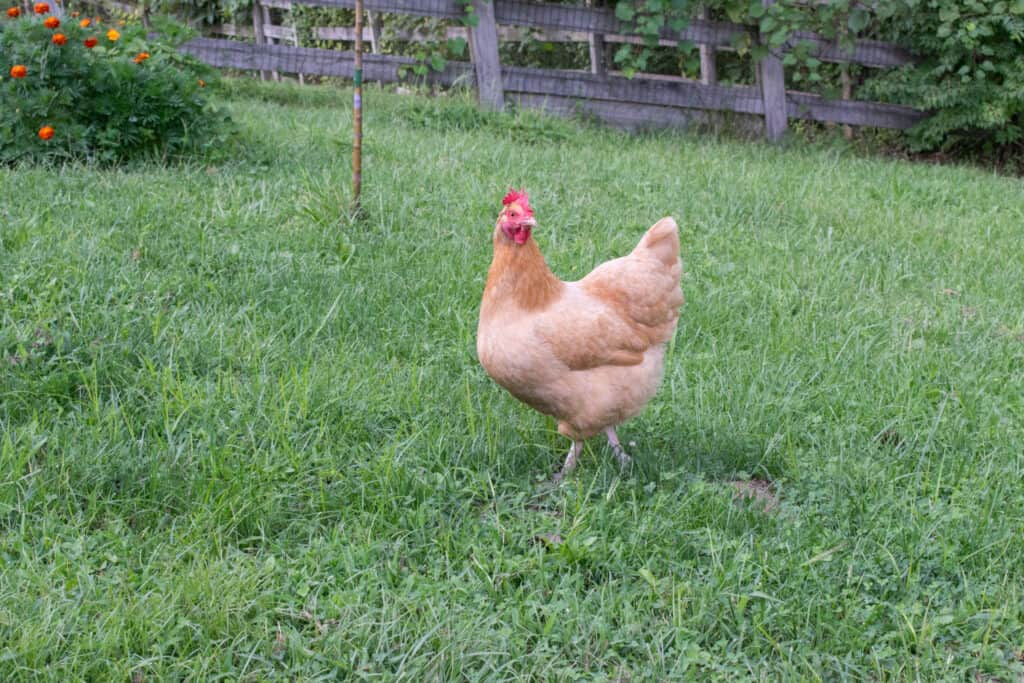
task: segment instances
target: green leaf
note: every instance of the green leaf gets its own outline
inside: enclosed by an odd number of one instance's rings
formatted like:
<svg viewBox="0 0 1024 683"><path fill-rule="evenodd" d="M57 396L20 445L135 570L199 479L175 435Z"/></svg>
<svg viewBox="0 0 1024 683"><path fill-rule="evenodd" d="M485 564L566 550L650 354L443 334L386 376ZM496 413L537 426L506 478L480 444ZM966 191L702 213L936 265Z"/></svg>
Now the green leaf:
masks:
<svg viewBox="0 0 1024 683"><path fill-rule="evenodd" d="M616 6L615 11L615 16L620 20L624 22L629 22L634 18L635 12L630 2L626 0L620 0Z"/></svg>
<svg viewBox="0 0 1024 683"><path fill-rule="evenodd" d="M462 56L465 52L467 45L467 41L463 38L452 38L447 41L447 46L449 51L456 56Z"/></svg>
<svg viewBox="0 0 1024 683"><path fill-rule="evenodd" d="M689 20L685 18L680 17L676 17L669 22L669 26L672 30L677 31L681 31L687 28L689 24Z"/></svg>
<svg viewBox="0 0 1024 683"><path fill-rule="evenodd" d="M960 15L958 8L955 6L950 6L949 5L942 7L939 11L939 18L941 22L950 23L956 21Z"/></svg>
<svg viewBox="0 0 1024 683"><path fill-rule="evenodd" d="M638 571L639 575L652 587L650 588L657 590L658 586L657 579L650 570L645 567Z"/></svg>
<svg viewBox="0 0 1024 683"><path fill-rule="evenodd" d="M870 14L865 10L858 8L852 11L848 19L847 25L852 32L858 33L864 30L868 25L870 21Z"/></svg>
<svg viewBox="0 0 1024 683"><path fill-rule="evenodd" d="M614 61L618 64L626 64L632 54L632 50L630 44L622 44L617 50L614 56Z"/></svg>

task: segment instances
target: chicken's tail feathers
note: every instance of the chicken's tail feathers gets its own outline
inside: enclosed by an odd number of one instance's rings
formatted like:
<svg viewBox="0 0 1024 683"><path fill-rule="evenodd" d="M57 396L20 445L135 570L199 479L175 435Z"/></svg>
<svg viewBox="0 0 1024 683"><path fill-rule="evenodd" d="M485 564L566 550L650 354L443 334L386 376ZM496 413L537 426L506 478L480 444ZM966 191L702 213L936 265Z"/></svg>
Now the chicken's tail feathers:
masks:
<svg viewBox="0 0 1024 683"><path fill-rule="evenodd" d="M652 226L641 239L635 251L640 250L646 250L667 266L671 267L679 263L679 251L680 247L678 233L678 227L673 217L664 217Z"/></svg>

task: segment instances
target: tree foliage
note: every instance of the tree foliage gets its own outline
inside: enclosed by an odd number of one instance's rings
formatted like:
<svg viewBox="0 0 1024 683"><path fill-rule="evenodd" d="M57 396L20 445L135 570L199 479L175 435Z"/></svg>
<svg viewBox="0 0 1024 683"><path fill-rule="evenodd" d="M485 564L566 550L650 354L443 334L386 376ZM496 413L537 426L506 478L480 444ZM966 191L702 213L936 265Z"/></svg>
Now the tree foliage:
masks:
<svg viewBox="0 0 1024 683"><path fill-rule="evenodd" d="M907 47L921 58L918 64L897 71L880 74L867 83L868 94L934 111L934 115L912 131L912 144L921 149L979 148L987 152L1009 147L1019 148L1024 140L1024 0L933 0L926 2L911 0L891 0L878 6L875 14L884 28L885 37Z"/></svg>

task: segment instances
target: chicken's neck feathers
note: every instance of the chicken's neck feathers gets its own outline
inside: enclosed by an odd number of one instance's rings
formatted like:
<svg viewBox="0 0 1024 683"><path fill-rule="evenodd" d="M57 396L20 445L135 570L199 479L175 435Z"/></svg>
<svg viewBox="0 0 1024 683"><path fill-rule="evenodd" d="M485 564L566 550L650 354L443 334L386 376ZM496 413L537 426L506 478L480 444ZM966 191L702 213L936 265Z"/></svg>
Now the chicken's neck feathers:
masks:
<svg viewBox="0 0 1024 683"><path fill-rule="evenodd" d="M545 308L560 296L565 284L555 276L548 266L537 244L531 237L523 245L516 245L500 234L495 234L494 253L489 270L483 300L483 312L490 312L496 307L504 308L511 305L526 311L533 311Z"/></svg>

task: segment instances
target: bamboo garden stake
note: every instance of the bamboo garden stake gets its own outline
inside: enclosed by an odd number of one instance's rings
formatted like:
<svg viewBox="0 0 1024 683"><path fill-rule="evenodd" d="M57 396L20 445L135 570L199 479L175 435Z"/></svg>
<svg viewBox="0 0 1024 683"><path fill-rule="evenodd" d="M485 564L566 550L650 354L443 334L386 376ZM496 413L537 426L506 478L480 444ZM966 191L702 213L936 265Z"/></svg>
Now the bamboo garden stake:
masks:
<svg viewBox="0 0 1024 683"><path fill-rule="evenodd" d="M362 54L363 42L362 38L363 22L363 0L355 0L355 48L354 81L353 114L354 139L353 144L353 175L352 184L353 198L352 203L355 210L359 208L361 188L362 158Z"/></svg>

